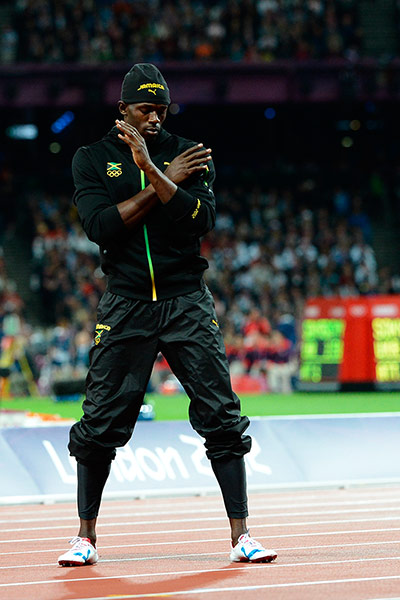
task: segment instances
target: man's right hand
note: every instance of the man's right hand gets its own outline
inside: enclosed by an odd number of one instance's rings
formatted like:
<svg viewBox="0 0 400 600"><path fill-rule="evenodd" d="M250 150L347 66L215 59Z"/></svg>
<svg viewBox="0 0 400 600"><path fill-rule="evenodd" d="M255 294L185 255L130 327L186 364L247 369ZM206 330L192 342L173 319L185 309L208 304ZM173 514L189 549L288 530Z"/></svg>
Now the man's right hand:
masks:
<svg viewBox="0 0 400 600"><path fill-rule="evenodd" d="M164 172L167 177L177 185L192 175L207 170L207 164L211 159L211 148L204 149L202 144L198 144L198 145L191 147L173 159Z"/></svg>

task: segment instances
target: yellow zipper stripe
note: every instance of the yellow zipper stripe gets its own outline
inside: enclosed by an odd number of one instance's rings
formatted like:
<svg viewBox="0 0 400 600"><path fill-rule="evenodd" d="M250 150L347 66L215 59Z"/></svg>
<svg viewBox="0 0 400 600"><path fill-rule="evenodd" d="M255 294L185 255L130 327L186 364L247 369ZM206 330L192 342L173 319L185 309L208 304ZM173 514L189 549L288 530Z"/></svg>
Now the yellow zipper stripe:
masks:
<svg viewBox="0 0 400 600"><path fill-rule="evenodd" d="M152 286L152 300L155 301L157 300L157 296L155 284L154 270L151 256L149 243L148 236L147 227L144 223L143 227L147 258L148 262ZM142 191L146 187L145 182L145 174L141 169L140 173L141 177L141 187Z"/></svg>

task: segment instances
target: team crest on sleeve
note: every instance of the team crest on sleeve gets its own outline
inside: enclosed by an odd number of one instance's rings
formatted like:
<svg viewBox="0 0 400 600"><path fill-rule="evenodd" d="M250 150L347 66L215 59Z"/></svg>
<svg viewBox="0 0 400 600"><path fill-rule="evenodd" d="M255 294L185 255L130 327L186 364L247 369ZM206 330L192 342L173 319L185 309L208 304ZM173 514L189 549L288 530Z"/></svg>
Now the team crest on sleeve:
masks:
<svg viewBox="0 0 400 600"><path fill-rule="evenodd" d="M122 170L121 167L122 163L108 162L107 163L107 175L110 177L118 177L122 174Z"/></svg>

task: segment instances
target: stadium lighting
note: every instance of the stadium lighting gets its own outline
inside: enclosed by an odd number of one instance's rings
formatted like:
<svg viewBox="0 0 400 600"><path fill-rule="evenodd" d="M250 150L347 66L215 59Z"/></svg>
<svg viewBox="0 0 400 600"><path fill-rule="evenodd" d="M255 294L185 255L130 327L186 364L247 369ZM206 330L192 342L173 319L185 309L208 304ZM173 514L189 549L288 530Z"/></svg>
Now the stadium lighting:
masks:
<svg viewBox="0 0 400 600"><path fill-rule="evenodd" d="M181 107L180 105L176 103L172 103L169 107L169 111L172 115L176 115L180 113L181 111Z"/></svg>
<svg viewBox="0 0 400 600"><path fill-rule="evenodd" d="M271 120L275 118L276 114L276 112L274 108L270 107L264 111L264 116L269 120Z"/></svg>
<svg viewBox="0 0 400 600"><path fill-rule="evenodd" d="M71 111L67 111L57 119L51 126L51 131L56 134L61 133L75 118L75 114Z"/></svg>
<svg viewBox="0 0 400 600"><path fill-rule="evenodd" d="M12 139L23 140L35 140L38 136L38 127L33 124L15 124L7 128L5 132L8 137Z"/></svg>
<svg viewBox="0 0 400 600"><path fill-rule="evenodd" d="M350 129L354 131L358 131L360 129L361 125L360 121L356 119L355 119L350 122Z"/></svg>
<svg viewBox="0 0 400 600"><path fill-rule="evenodd" d="M353 146L354 142L352 138L349 136L344 136L341 141L341 145L345 148L349 148Z"/></svg>
<svg viewBox="0 0 400 600"><path fill-rule="evenodd" d="M52 154L56 154L60 152L61 148L61 145L57 142L51 142L49 146L49 150Z"/></svg>

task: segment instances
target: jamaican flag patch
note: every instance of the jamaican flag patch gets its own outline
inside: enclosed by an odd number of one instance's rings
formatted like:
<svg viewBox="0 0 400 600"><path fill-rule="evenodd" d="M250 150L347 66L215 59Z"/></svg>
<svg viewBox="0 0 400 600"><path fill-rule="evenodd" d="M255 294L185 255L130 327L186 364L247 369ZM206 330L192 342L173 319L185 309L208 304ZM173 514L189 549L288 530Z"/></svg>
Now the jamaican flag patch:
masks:
<svg viewBox="0 0 400 600"><path fill-rule="evenodd" d="M110 177L118 177L122 174L122 170L121 167L122 163L108 162L107 163L107 175Z"/></svg>

